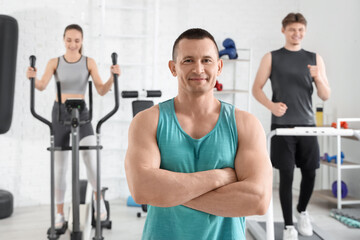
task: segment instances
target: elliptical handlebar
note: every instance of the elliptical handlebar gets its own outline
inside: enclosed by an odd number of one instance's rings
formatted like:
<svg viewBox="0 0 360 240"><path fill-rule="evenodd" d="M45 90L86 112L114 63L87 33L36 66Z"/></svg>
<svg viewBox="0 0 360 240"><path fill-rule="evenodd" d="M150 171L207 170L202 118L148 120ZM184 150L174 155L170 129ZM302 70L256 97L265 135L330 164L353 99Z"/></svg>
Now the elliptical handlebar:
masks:
<svg viewBox="0 0 360 240"><path fill-rule="evenodd" d="M58 110L59 108L58 115L58 121L59 123L63 123L61 116L61 110L60 112L62 100L61 89L60 81L56 81L57 92L58 98Z"/></svg>
<svg viewBox="0 0 360 240"><path fill-rule="evenodd" d="M118 81L118 74L113 74L114 80L114 86L115 92L114 90L115 102L115 107L106 115L101 119L99 121L97 124L96 129L96 133L100 135L101 125L113 115L115 114L119 107ZM117 53L113 52L111 56L113 65L116 65L117 63Z"/></svg>
<svg viewBox="0 0 360 240"><path fill-rule="evenodd" d="M86 120L86 124L87 123L92 121L93 113L93 106L92 91L92 83L93 82L89 81L89 118L90 119Z"/></svg>
<svg viewBox="0 0 360 240"><path fill-rule="evenodd" d="M35 78L30 78L31 84L30 92L31 98L31 102L30 107L32 115L37 119L45 124L49 126L51 135L53 135L54 134L53 129L51 122L41 116L36 113L35 108ZM36 57L33 55L31 55L29 59L30 61L30 66L35 69Z"/></svg>

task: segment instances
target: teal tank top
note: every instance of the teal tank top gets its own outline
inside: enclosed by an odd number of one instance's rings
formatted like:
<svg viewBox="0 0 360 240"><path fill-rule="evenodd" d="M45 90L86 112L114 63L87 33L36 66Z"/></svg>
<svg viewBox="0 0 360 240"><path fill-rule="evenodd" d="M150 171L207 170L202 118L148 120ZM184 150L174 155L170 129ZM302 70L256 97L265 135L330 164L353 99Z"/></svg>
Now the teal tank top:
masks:
<svg viewBox="0 0 360 240"><path fill-rule="evenodd" d="M174 105L174 98L159 104L159 108L160 112L157 131L157 142L161 155L161 163L160 168L176 172L180 172L189 173L229 167L234 168L234 162L237 150L238 141L237 130L235 119L235 107L227 103L221 102L221 108L218 120L213 130L203 137L199 139L194 139L187 134L181 127L176 117ZM142 239L147 240L232 240L246 239L245 234L245 217L230 218L217 216L189 208L179 204L178 206L165 208L152 206L148 206L148 213L144 228Z"/></svg>

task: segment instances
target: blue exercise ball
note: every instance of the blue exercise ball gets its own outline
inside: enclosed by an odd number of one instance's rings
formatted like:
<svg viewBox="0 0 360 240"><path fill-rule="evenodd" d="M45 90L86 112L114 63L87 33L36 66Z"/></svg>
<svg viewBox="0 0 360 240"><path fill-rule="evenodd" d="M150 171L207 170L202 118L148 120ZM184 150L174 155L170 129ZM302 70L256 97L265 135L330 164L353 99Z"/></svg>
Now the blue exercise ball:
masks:
<svg viewBox="0 0 360 240"><path fill-rule="evenodd" d="M348 192L347 185L346 186L345 182L341 181L341 198L345 198L347 196ZM337 181L334 181L332 185L332 192L335 197L337 197Z"/></svg>

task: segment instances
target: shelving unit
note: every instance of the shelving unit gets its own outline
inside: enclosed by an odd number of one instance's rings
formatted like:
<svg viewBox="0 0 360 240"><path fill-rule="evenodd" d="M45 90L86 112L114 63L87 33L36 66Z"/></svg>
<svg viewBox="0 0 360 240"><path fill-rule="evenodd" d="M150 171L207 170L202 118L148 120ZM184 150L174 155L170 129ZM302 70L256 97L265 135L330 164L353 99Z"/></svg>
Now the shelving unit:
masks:
<svg viewBox="0 0 360 240"><path fill-rule="evenodd" d="M221 99L226 99L226 95L231 95L231 103L236 106L238 106L238 100L237 95L245 95L247 100L246 107L239 107L246 109L242 109L250 112L250 100L251 78L251 62L252 50L249 48L238 48L237 51L239 58L237 59L222 59L224 64L223 73L219 77L219 81L225 88L221 91L214 90L214 94ZM241 70L246 70L245 74L241 74ZM233 69L227 69L228 67Z"/></svg>
<svg viewBox="0 0 360 240"><path fill-rule="evenodd" d="M342 170L356 169L360 169L360 164L344 160L344 161L341 165L341 161L337 161L337 163L329 163L321 160L321 164L331 167L336 168L337 172L337 179L336 177L337 185L337 198L334 197L331 190L324 189L315 191L314 192L317 196L321 197L329 201L337 204L337 209L341 209L343 205L360 204L360 199L350 196L348 196L343 199L341 197L341 193L342 189L341 188ZM359 139L355 138L355 134L358 134L357 130L350 130L353 131L353 135L344 136L340 134L336 136L337 140L337 159L341 159L341 146L342 138L347 138L354 139L359 141ZM340 122L344 121L348 122L360 122L360 118L337 118L337 130L341 130Z"/></svg>

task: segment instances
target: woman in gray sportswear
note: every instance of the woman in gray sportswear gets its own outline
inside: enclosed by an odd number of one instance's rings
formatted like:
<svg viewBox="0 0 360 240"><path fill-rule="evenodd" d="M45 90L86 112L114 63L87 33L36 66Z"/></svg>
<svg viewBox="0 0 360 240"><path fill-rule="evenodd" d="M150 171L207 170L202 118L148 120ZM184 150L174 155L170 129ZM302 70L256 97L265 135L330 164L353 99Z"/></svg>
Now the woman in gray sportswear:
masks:
<svg viewBox="0 0 360 240"><path fill-rule="evenodd" d="M56 58L50 59L47 65L44 73L41 79L36 79L36 69L29 67L27 73L27 78L35 78L35 87L42 92L47 86L53 75L56 81L59 81L61 85L61 95L62 103L60 109L63 119L69 118L70 114L65 110L64 102L69 98L80 98L84 99L89 75L91 77L98 93L102 96L109 91L113 84L113 74L121 74L119 65L112 65L110 77L107 82L103 83L100 77L96 63L94 59L82 55L83 31L79 25L71 24L65 28L63 38L66 51L64 55ZM62 228L64 222L64 202L66 186L66 175L68 164L68 159L69 151L55 151L55 198L57 206L57 212L54 226L58 229ZM53 107L52 114L52 122L54 130L55 147L64 147L69 146L69 142L71 130L70 126L66 126L58 122L57 116L59 111L58 98L56 97ZM96 157L94 149L81 151L86 168L88 178L94 190L96 188ZM96 145L96 140L91 122L80 126L80 145ZM105 220L107 216L105 205L102 198L100 208L101 220ZM89 115L87 107L80 115L80 119L86 119Z"/></svg>

